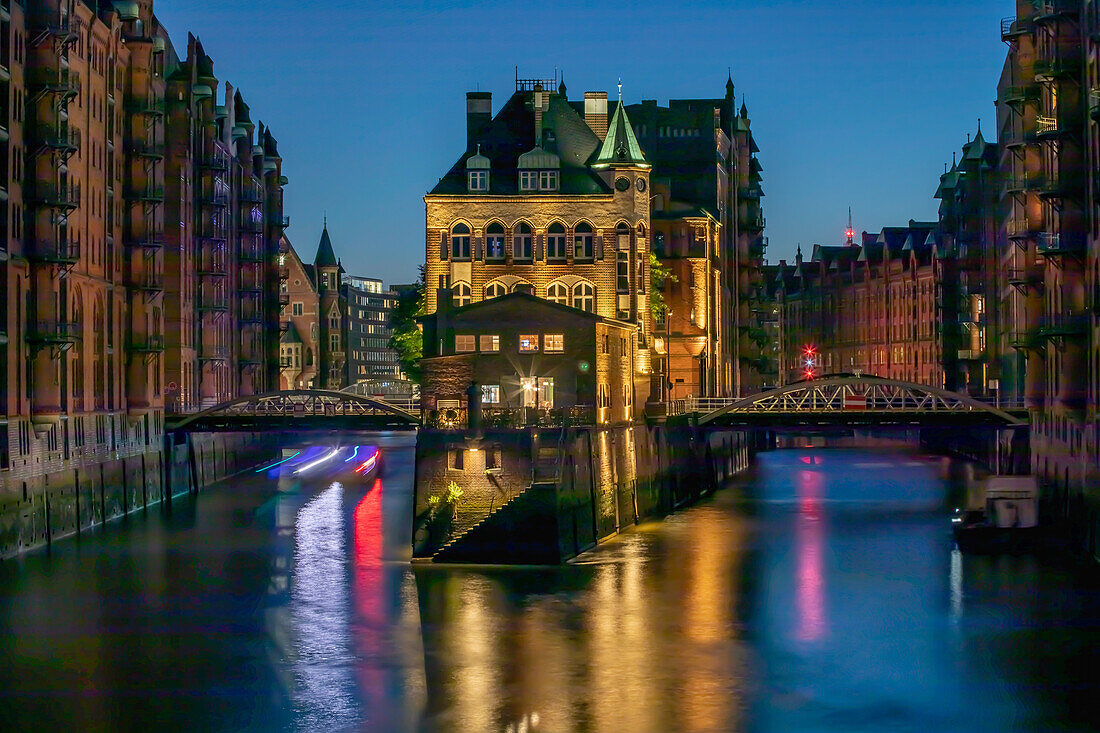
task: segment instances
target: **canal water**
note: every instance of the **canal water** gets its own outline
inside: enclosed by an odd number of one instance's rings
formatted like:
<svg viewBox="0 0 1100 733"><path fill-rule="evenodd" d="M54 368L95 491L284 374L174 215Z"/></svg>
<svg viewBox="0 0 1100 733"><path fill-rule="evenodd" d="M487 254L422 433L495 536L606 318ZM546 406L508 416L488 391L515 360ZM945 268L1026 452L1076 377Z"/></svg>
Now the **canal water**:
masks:
<svg viewBox="0 0 1100 733"><path fill-rule="evenodd" d="M1073 565L1028 557L963 557L951 548L949 525L952 465L914 453L845 449L802 449L762 454L744 482L668 519L635 527L562 568L409 566L413 440L407 436L345 436L316 445L287 446L284 464L248 474L144 516L0 566L0 730L357 731L938 731L1096 730L1100 719L1100 586L1091 574ZM377 446L386 461L380 480L355 472Z"/></svg>

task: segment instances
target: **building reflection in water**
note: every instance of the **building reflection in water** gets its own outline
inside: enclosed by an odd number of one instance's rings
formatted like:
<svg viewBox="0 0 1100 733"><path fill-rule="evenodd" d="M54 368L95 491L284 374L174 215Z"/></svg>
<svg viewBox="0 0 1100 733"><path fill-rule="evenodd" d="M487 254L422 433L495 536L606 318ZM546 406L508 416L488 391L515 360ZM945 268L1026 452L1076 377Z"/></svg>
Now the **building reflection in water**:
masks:
<svg viewBox="0 0 1100 733"><path fill-rule="evenodd" d="M619 536L569 567L538 569L418 569L415 574L419 593L429 697L425 727L432 730L509 731L705 731L738 729L744 704L747 657L736 620L737 589L746 539L745 521L724 509L698 508L689 526L674 519Z"/></svg>

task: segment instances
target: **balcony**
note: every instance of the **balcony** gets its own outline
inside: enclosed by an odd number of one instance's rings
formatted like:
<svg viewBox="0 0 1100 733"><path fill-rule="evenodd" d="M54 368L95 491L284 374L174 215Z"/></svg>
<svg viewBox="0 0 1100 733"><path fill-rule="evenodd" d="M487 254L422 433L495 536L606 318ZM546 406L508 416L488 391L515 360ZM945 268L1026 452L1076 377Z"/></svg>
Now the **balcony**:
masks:
<svg viewBox="0 0 1100 733"><path fill-rule="evenodd" d="M1043 280L1041 273L1033 270L1019 268L1009 270L1007 274L1007 283L1021 292L1026 292L1029 288L1042 286Z"/></svg>
<svg viewBox="0 0 1100 733"><path fill-rule="evenodd" d="M228 273L226 258L224 256L212 257L208 256L199 258L199 263L197 269L199 275L205 277L226 277Z"/></svg>
<svg viewBox="0 0 1100 733"><path fill-rule="evenodd" d="M133 114L155 117L163 116L166 112L166 106L165 99L150 94L133 97L127 102L126 107Z"/></svg>
<svg viewBox="0 0 1100 733"><path fill-rule="evenodd" d="M80 260L80 242L65 241L54 239L43 239L35 242L27 254L29 260L36 262L67 266L73 266Z"/></svg>
<svg viewBox="0 0 1100 733"><path fill-rule="evenodd" d="M151 293L156 293L162 291L164 287L164 277L162 273L154 271L142 271L144 272L131 273L128 279L128 284L131 289Z"/></svg>
<svg viewBox="0 0 1100 733"><path fill-rule="evenodd" d="M1020 36L1028 34L1032 32L1034 27L1030 18L1018 19L1015 16L1003 18L1000 21L1002 41L1009 42Z"/></svg>
<svg viewBox="0 0 1100 733"><path fill-rule="evenodd" d="M128 190L125 197L130 200L152 203L163 203L165 196L163 187L156 185L148 185L146 186Z"/></svg>
<svg viewBox="0 0 1100 733"><path fill-rule="evenodd" d="M1033 190L1037 191L1039 195L1045 198L1059 199L1065 197L1069 192L1070 187L1069 182L1066 178L1060 175L1048 175L1035 178Z"/></svg>
<svg viewBox="0 0 1100 733"><path fill-rule="evenodd" d="M51 37L60 43L62 47L74 43L77 39L81 21L72 13L61 13L57 10L45 9L31 14L27 26L39 37Z"/></svg>
<svg viewBox="0 0 1100 733"><path fill-rule="evenodd" d="M201 151L196 157L196 163L200 168L217 171L227 171L229 159L228 154L219 148L216 148L212 151Z"/></svg>
<svg viewBox="0 0 1100 733"><path fill-rule="evenodd" d="M740 219L739 226L742 231L753 231L757 232L765 230L766 221L761 211L754 214L750 214Z"/></svg>
<svg viewBox="0 0 1100 733"><path fill-rule="evenodd" d="M761 188L758 186L749 186L739 189L739 198L742 200L758 200L764 195Z"/></svg>
<svg viewBox="0 0 1100 733"><path fill-rule="evenodd" d="M80 77L77 72L67 69L57 69L42 68L31 70L28 79L28 86L38 94L52 94L64 99L70 99L77 96L80 92L81 86Z"/></svg>
<svg viewBox="0 0 1100 733"><path fill-rule="evenodd" d="M228 359L229 351L227 347L221 346L210 346L202 345L199 350L199 360L202 361L224 362Z"/></svg>
<svg viewBox="0 0 1100 733"><path fill-rule="evenodd" d="M1083 234L1042 232L1038 235L1037 244L1037 249L1039 253L1047 257L1083 255L1086 250L1086 241Z"/></svg>
<svg viewBox="0 0 1100 733"><path fill-rule="evenodd" d="M1016 218L1009 220L1006 224L1006 232L1009 239L1018 240L1032 238L1037 232L1039 227L1033 226L1027 218Z"/></svg>
<svg viewBox="0 0 1100 733"><path fill-rule="evenodd" d="M1035 144L1038 140L1037 134L1034 130L1018 129L1013 129L1006 132L1004 144L1007 149L1017 151L1029 145Z"/></svg>
<svg viewBox="0 0 1100 733"><path fill-rule="evenodd" d="M1038 331L1040 336L1048 339L1081 336L1088 332L1089 324L1089 316L1082 314L1053 314L1042 319Z"/></svg>
<svg viewBox="0 0 1100 733"><path fill-rule="evenodd" d="M165 157L166 147L164 143L160 142L141 140L132 140L129 145L129 149L131 153L139 157L154 159L162 159Z"/></svg>
<svg viewBox="0 0 1100 733"><path fill-rule="evenodd" d="M257 247L242 247L239 254L239 261L243 263L262 263L264 260L264 255L261 249Z"/></svg>
<svg viewBox="0 0 1100 733"><path fill-rule="evenodd" d="M198 198L203 205L221 207L227 207L229 204L229 197L227 192L223 190L212 191L208 190L200 190Z"/></svg>
<svg viewBox="0 0 1100 733"><path fill-rule="evenodd" d="M165 341L163 335L149 335L131 334L127 342L126 347L129 351L136 353L159 353L165 351Z"/></svg>
<svg viewBox="0 0 1100 733"><path fill-rule="evenodd" d="M1040 81L1057 79L1063 77L1080 75L1081 69L1080 58L1066 53L1058 53L1048 57L1035 60L1034 69L1035 78Z"/></svg>
<svg viewBox="0 0 1100 733"><path fill-rule="evenodd" d="M1079 0L1047 0L1035 3L1035 12L1032 17L1036 25L1053 23L1065 18L1072 18L1078 14L1080 4Z"/></svg>
<svg viewBox="0 0 1100 733"><path fill-rule="evenodd" d="M264 316L262 309L251 305L242 305L239 318L242 323L249 324L258 324L266 322Z"/></svg>
<svg viewBox="0 0 1100 733"><path fill-rule="evenodd" d="M206 292L207 293L200 293L196 300L196 309L201 312L210 312L217 313L228 312L229 309L228 298L224 293Z"/></svg>
<svg viewBox="0 0 1100 733"><path fill-rule="evenodd" d="M1042 338L1037 329L1023 328L1019 328L1009 332L1008 337L1009 343L1012 348L1019 350L1035 350L1042 347Z"/></svg>
<svg viewBox="0 0 1100 733"><path fill-rule="evenodd" d="M32 138L40 151L58 154L66 158L74 154L80 147L80 131L65 124L60 125L37 125L32 132Z"/></svg>
<svg viewBox="0 0 1100 733"><path fill-rule="evenodd" d="M1000 97L1000 101L1004 104L1012 106L1020 106L1029 102L1037 102L1040 96L1039 85L1021 85L1009 86L1002 89Z"/></svg>
<svg viewBox="0 0 1100 733"><path fill-rule="evenodd" d="M240 228L243 232L256 233L262 233L264 228L262 220L257 220L250 216L250 211L245 211L241 218Z"/></svg>
<svg viewBox="0 0 1100 733"><path fill-rule="evenodd" d="M262 186L252 183L247 183L242 186L240 194L240 200L249 203L264 203L264 192Z"/></svg>
<svg viewBox="0 0 1100 733"><path fill-rule="evenodd" d="M29 324L26 333L27 342L33 344L54 346L61 345L70 345L81 340L82 336L82 324L74 322L65 322L49 320L40 320Z"/></svg>
<svg viewBox="0 0 1100 733"><path fill-rule="evenodd" d="M1071 116L1065 115L1043 116L1041 115L1036 117L1036 134L1039 139L1048 139L1073 133L1076 129L1076 120Z"/></svg>
<svg viewBox="0 0 1100 733"><path fill-rule="evenodd" d="M78 208L80 204L80 188L77 184L53 185L47 183L39 182L36 187L33 199L38 204L57 209L70 210Z"/></svg>
<svg viewBox="0 0 1100 733"><path fill-rule="evenodd" d="M140 248L153 250L163 248L165 244L165 239L164 234L150 233L127 239L128 246L136 248Z"/></svg>
<svg viewBox="0 0 1100 733"><path fill-rule="evenodd" d="M269 216L269 222L271 226L284 228L288 228L290 225L290 217L281 215L277 216Z"/></svg>
<svg viewBox="0 0 1100 733"><path fill-rule="evenodd" d="M280 291L278 299L280 305L283 306L288 305L290 301L289 293L284 291Z"/></svg>

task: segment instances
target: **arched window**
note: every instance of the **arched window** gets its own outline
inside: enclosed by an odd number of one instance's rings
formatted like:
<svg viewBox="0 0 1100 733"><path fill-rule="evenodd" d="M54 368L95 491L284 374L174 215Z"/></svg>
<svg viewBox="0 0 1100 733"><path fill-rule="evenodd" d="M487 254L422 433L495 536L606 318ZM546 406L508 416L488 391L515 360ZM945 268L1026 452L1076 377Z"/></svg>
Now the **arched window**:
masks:
<svg viewBox="0 0 1100 733"><path fill-rule="evenodd" d="M499 222L493 222L486 228L486 260L503 260L505 256L505 245L504 228Z"/></svg>
<svg viewBox="0 0 1100 733"><path fill-rule="evenodd" d="M566 259L566 234L564 226L556 222L551 224L548 230L547 241L547 260L562 260Z"/></svg>
<svg viewBox="0 0 1100 733"><path fill-rule="evenodd" d="M504 285L499 282L492 282L485 287L484 294L484 298L487 300L505 295L507 291Z"/></svg>
<svg viewBox="0 0 1100 733"><path fill-rule="evenodd" d="M547 300L564 305L568 305L568 290L566 286L559 282L551 283L547 288Z"/></svg>
<svg viewBox="0 0 1100 733"><path fill-rule="evenodd" d="M471 300L471 290L469 284L462 282L458 282L453 289L453 304L457 307L461 307L470 304Z"/></svg>
<svg viewBox="0 0 1100 733"><path fill-rule="evenodd" d="M312 348L307 347L305 351L304 362L304 366L309 367L313 367L313 353Z"/></svg>
<svg viewBox="0 0 1100 733"><path fill-rule="evenodd" d="M595 289L590 283L580 282L573 287L573 307L585 311L595 313Z"/></svg>
<svg viewBox="0 0 1100 733"><path fill-rule="evenodd" d="M513 234L513 256L516 261L531 261L533 257L533 237L531 228L527 223L521 222L515 226Z"/></svg>
<svg viewBox="0 0 1100 733"><path fill-rule="evenodd" d="M594 247L594 237L591 226L585 222L580 222L575 228L574 245L575 243L574 258L577 260L589 260L593 259Z"/></svg>
<svg viewBox="0 0 1100 733"><path fill-rule="evenodd" d="M460 223L454 226L452 230L451 241L451 255L452 259L470 259L470 230L468 226Z"/></svg>

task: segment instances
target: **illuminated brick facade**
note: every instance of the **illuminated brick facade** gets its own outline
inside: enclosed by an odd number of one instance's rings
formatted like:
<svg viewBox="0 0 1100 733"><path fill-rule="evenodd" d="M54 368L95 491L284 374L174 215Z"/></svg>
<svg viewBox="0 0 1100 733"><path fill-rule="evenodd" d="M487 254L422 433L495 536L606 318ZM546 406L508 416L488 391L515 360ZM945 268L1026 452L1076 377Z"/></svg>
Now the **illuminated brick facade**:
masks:
<svg viewBox="0 0 1100 733"><path fill-rule="evenodd" d="M429 312L436 311L436 289L449 287L458 306L529 287L536 296L637 325L638 333L631 350L635 373L635 400L644 403L651 393L650 354L653 326L649 311L650 192L649 165L639 147L624 107L608 103L604 93L589 93L577 108L568 101L564 84L554 88L554 81L517 81L517 91L494 118L491 114L491 99L487 93L470 93L467 99L468 149L426 198L426 276Z"/></svg>

